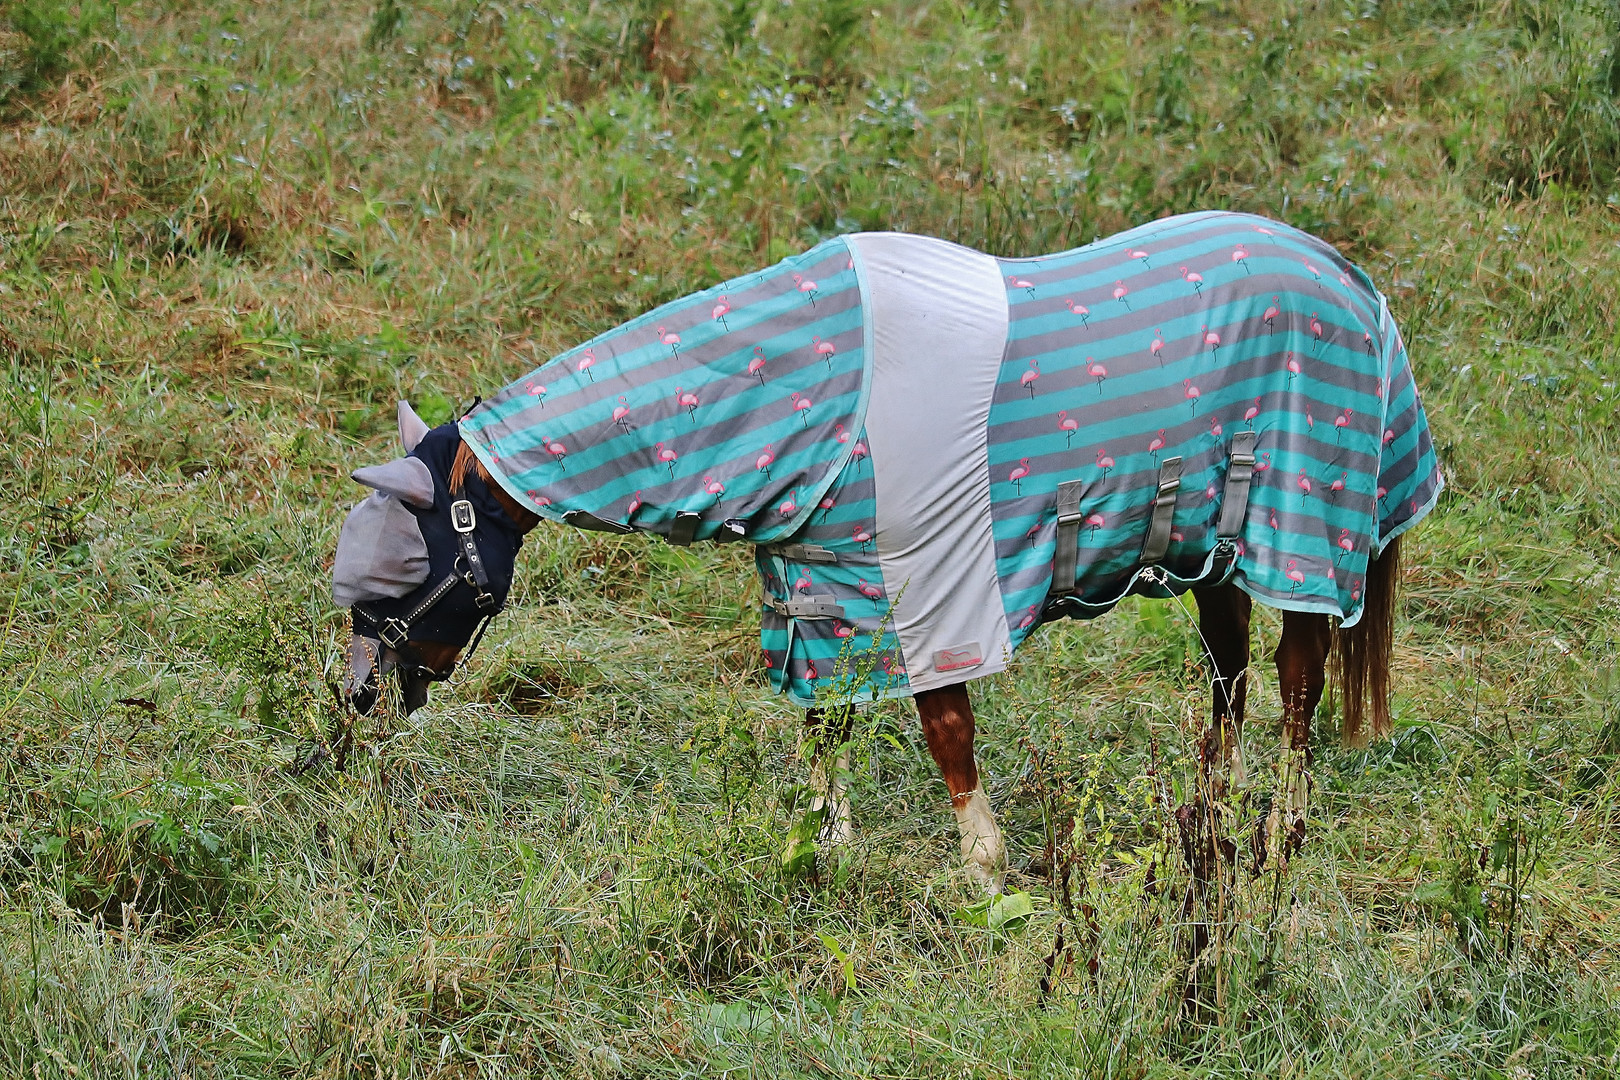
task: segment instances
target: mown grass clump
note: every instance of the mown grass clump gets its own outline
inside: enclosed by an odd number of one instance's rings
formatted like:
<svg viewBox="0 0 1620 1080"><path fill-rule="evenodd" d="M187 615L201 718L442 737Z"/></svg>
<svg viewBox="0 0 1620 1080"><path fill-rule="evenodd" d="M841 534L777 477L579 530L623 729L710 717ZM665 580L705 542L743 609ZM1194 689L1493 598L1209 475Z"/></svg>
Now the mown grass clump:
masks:
<svg viewBox="0 0 1620 1080"><path fill-rule="evenodd" d="M1369 4L980 2L929 6L715 2L114 5L0 2L0 488L0 1032L0 1072L39 1077L804 1074L1599 1076L1620 1067L1615 965L1620 483L1616 478L1616 20L1610 5L1422 0ZM1320 233L1369 270L1403 325L1447 473L1449 493L1407 547L1393 739L1353 751L1319 738L1311 844L1284 876L1245 861L1224 916L1213 1014L1184 1012L1187 878L1170 812L1192 792L1205 690L1188 608L1132 603L1096 623L1046 628L1006 674L975 686L984 772L1032 910L993 921L955 871L955 827L908 705L884 704L856 720L856 844L794 859L808 804L797 715L762 689L750 555L545 528L529 538L512 604L472 663L421 712L350 716L332 693L347 628L326 599L326 572L356 466L394 455L393 402L408 397L432 423L615 322L848 229L913 229L1010 255L1051 250L1199 206L1261 211ZM1258 618L1244 829L1269 806L1276 619Z"/></svg>

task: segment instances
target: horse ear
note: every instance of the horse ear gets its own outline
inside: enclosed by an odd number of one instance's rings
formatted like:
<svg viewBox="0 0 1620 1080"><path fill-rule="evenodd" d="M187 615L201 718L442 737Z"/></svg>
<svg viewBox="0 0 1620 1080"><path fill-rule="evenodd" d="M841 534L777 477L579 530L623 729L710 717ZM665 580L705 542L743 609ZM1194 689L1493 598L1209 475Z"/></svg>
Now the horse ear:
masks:
<svg viewBox="0 0 1620 1080"><path fill-rule="evenodd" d="M399 433L404 452L410 454L429 430L428 425L418 417L407 401L400 400L397 409Z"/></svg>
<svg viewBox="0 0 1620 1080"><path fill-rule="evenodd" d="M432 509L435 500L432 474L426 464L418 458L407 457L394 460L382 465L364 467L351 472L351 478L365 485L394 496L420 509Z"/></svg>

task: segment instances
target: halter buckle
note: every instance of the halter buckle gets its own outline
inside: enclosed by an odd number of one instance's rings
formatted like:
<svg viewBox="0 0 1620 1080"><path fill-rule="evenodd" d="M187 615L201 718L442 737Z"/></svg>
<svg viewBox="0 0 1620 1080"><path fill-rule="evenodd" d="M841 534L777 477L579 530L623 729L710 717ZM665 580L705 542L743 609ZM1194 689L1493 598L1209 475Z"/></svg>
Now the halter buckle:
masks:
<svg viewBox="0 0 1620 1080"><path fill-rule="evenodd" d="M400 652L405 646L409 639L410 628L408 623L395 617L389 617L377 624L378 637L385 645L396 652Z"/></svg>
<svg viewBox="0 0 1620 1080"><path fill-rule="evenodd" d="M470 534L476 529L476 518L473 507L470 501L464 499L453 502L450 507L451 522L454 529L460 534Z"/></svg>

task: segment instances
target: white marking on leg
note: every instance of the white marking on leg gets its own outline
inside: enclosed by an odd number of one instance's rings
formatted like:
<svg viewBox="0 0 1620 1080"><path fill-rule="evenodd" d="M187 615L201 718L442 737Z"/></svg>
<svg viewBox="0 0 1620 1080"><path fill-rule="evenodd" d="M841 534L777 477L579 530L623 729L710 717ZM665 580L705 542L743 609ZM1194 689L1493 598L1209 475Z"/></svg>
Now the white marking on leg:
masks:
<svg viewBox="0 0 1620 1080"><path fill-rule="evenodd" d="M961 851L968 873L991 894L1002 893L1006 860L1003 839L987 797L981 788L977 788L964 797L958 796L953 803L961 840Z"/></svg>
<svg viewBox="0 0 1620 1080"><path fill-rule="evenodd" d="M820 837L828 843L837 845L850 843L853 839L852 805L848 793L849 759L847 749L837 757L830 777L820 754L811 764L810 786L815 793L810 807L814 813L827 809Z"/></svg>

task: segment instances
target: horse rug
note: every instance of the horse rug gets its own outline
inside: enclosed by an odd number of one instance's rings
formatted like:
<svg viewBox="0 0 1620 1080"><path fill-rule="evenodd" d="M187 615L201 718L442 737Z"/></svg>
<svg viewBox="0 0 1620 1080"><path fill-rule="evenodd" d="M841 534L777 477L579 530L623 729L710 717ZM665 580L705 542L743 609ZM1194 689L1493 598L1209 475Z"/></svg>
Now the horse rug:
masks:
<svg viewBox="0 0 1620 1080"><path fill-rule="evenodd" d="M1171 217L1066 253L1004 260L937 239L889 232L839 236L780 264L664 305L552 360L467 413L460 434L501 485L537 515L590 529L657 532L671 542L752 541L764 587L761 639L772 685L802 704L897 696L998 672L1044 617L1099 614L1132 590L1172 594L1195 582L1229 579L1265 605L1358 620L1368 560L1433 508L1443 483L1404 347L1384 299L1364 274L1322 241L1267 219L1224 212Z"/></svg>

